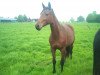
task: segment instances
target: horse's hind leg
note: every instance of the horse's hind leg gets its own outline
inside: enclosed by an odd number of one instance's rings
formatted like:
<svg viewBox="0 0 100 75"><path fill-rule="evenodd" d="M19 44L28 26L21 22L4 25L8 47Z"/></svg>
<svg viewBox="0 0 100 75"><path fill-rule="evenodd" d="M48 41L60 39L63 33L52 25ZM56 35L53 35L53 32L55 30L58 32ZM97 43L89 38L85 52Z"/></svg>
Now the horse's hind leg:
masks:
<svg viewBox="0 0 100 75"><path fill-rule="evenodd" d="M65 61L66 53L66 49L64 47L61 51L61 62L60 60L61 68L61 73L63 70L64 63Z"/></svg>

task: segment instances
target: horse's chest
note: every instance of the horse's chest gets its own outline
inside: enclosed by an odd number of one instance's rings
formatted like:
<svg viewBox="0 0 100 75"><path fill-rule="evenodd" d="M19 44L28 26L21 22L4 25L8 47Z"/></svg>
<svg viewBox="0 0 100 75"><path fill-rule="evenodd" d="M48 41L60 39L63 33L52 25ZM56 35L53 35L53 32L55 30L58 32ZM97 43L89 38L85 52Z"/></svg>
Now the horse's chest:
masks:
<svg viewBox="0 0 100 75"><path fill-rule="evenodd" d="M50 44L52 48L60 49L66 45L66 44L65 40L60 40L54 41L56 40L50 40Z"/></svg>

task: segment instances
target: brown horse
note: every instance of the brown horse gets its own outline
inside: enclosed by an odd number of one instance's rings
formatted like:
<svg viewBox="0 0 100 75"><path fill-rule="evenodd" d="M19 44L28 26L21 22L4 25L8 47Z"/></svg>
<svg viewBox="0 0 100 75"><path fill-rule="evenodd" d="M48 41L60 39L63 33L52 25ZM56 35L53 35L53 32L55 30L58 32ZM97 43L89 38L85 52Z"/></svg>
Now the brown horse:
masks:
<svg viewBox="0 0 100 75"><path fill-rule="evenodd" d="M60 25L60 24L57 19L54 13L52 7L51 9L51 5L52 4L48 3L48 7L45 7L45 6L42 2L43 10L41 13L41 15L37 22L35 26L37 30L41 30L42 28L43 27L49 24L50 24L51 32L51 34L49 40L51 46L51 50L53 58L53 73L57 72L56 71L55 69L56 59L55 60L56 56L55 55L56 49L59 49L61 53L61 63L60 61L61 67L61 73L63 71L63 67L65 60L66 56L69 56L70 53L72 59L72 51L74 40L74 32L73 28L69 25Z"/></svg>

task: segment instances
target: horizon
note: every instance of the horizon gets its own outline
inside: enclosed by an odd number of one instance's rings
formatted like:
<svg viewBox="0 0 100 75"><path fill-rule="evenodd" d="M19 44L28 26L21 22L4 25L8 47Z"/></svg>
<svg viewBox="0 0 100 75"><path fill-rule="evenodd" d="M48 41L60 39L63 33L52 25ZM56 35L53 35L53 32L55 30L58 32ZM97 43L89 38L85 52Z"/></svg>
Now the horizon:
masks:
<svg viewBox="0 0 100 75"><path fill-rule="evenodd" d="M19 15L24 15L24 13L27 17L34 18L39 18L40 16L40 14L43 8L42 9L42 4L43 2L45 6L47 6L49 1L51 4L51 6L53 9L57 18L59 19L57 20L64 21L69 21L72 16L76 21L77 19L77 17L82 16L86 19L86 18L88 14L94 12L92 11L96 11L98 15L100 13L99 4L99 0L86 0L82 1L78 0L74 1L70 0L71 1L65 0L67 1L62 0L56 1L58 0L53 1L49 0L27 0L29 1L21 0L10 0L8 1L4 0L0 0L0 8L1 12L0 13L0 17L4 17L5 18L10 17L8 18L13 18Z"/></svg>

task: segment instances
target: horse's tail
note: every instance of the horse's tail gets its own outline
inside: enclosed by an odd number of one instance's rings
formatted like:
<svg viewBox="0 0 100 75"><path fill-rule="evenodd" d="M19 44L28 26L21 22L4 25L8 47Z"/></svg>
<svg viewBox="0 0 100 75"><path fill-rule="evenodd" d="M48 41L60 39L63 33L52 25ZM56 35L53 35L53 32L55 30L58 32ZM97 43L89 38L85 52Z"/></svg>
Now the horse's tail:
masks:
<svg viewBox="0 0 100 75"><path fill-rule="evenodd" d="M69 57L69 54L72 60L72 56L73 50L72 52L73 48L73 44L71 45L67 47L66 46L66 50L67 54L66 52L66 57Z"/></svg>

